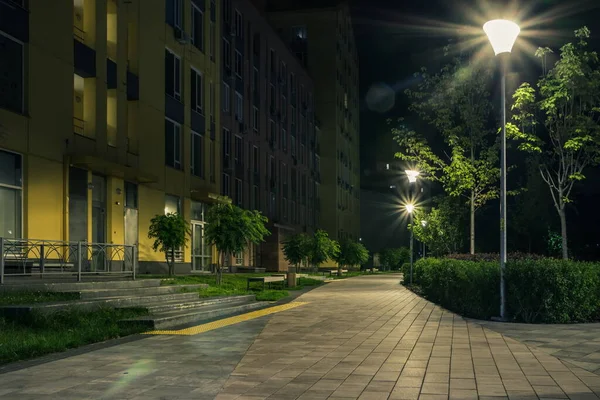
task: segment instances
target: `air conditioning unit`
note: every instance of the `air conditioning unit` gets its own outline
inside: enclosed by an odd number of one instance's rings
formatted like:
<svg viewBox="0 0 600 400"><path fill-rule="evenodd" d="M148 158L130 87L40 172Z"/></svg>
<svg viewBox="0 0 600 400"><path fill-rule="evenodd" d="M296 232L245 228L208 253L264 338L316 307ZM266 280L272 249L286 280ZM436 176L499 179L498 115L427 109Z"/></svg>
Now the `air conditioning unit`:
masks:
<svg viewBox="0 0 600 400"><path fill-rule="evenodd" d="M174 35L177 42L181 44L187 44L189 40L189 37L186 32L179 28L175 27L174 28Z"/></svg>

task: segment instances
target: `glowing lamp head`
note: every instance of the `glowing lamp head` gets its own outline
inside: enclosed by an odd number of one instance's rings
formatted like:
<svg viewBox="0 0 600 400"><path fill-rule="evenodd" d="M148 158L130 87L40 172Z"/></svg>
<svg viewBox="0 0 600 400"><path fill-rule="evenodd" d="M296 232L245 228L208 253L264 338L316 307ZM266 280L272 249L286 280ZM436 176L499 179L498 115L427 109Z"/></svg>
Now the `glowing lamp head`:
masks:
<svg viewBox="0 0 600 400"><path fill-rule="evenodd" d="M405 205L405 210L411 215L415 208L415 205L411 203L409 203Z"/></svg>
<svg viewBox="0 0 600 400"><path fill-rule="evenodd" d="M420 175L419 171L413 170L405 170L405 172L407 176L410 183L413 183L417 181L417 177Z"/></svg>
<svg viewBox="0 0 600 400"><path fill-rule="evenodd" d="M503 53L510 53L520 32L520 27L514 22L507 20L497 19L489 21L484 24L483 28L493 48L496 55Z"/></svg>

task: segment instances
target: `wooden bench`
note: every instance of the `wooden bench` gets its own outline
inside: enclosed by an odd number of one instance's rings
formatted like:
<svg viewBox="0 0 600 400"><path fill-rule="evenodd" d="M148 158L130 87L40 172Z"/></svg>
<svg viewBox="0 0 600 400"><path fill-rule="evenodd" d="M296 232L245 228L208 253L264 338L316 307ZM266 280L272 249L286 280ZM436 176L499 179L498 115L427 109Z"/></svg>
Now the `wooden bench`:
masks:
<svg viewBox="0 0 600 400"><path fill-rule="evenodd" d="M373 269L366 269L365 271L369 273L372 273L379 272L379 269L375 268L371 268Z"/></svg>
<svg viewBox="0 0 600 400"><path fill-rule="evenodd" d="M269 288L271 288L271 284L274 282L280 282L284 283L286 279L286 275L272 275L274 276L255 277L251 277L247 278L247 290L251 289L250 288L250 283L253 282L262 282L263 284L263 290L265 289L265 285L268 283L269 284Z"/></svg>
<svg viewBox="0 0 600 400"><path fill-rule="evenodd" d="M336 269L334 270L330 270L328 271L330 276L331 276L338 273L338 270ZM342 269L341 272L343 274L347 273L349 271L345 269Z"/></svg>

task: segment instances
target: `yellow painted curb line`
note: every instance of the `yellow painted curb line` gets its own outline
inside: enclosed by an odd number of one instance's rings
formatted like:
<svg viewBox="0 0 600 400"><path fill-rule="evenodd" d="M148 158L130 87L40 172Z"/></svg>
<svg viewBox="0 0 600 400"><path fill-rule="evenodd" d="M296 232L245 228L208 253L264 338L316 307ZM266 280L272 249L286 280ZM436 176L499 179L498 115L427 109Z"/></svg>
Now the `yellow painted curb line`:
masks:
<svg viewBox="0 0 600 400"><path fill-rule="evenodd" d="M219 320L204 324L178 330L157 330L143 333L147 335L186 335L188 336L195 335L235 324L291 309L307 304L306 302L291 302L289 303L243 314Z"/></svg>

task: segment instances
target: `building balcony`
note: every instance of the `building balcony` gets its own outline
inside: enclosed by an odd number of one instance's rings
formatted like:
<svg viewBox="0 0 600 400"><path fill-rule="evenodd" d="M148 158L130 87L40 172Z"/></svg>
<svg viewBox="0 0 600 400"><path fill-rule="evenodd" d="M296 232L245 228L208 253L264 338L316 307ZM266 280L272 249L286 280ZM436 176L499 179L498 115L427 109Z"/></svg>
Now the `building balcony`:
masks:
<svg viewBox="0 0 600 400"><path fill-rule="evenodd" d="M76 134L81 135L85 135L85 121L82 119L75 117L73 117L73 132Z"/></svg>

